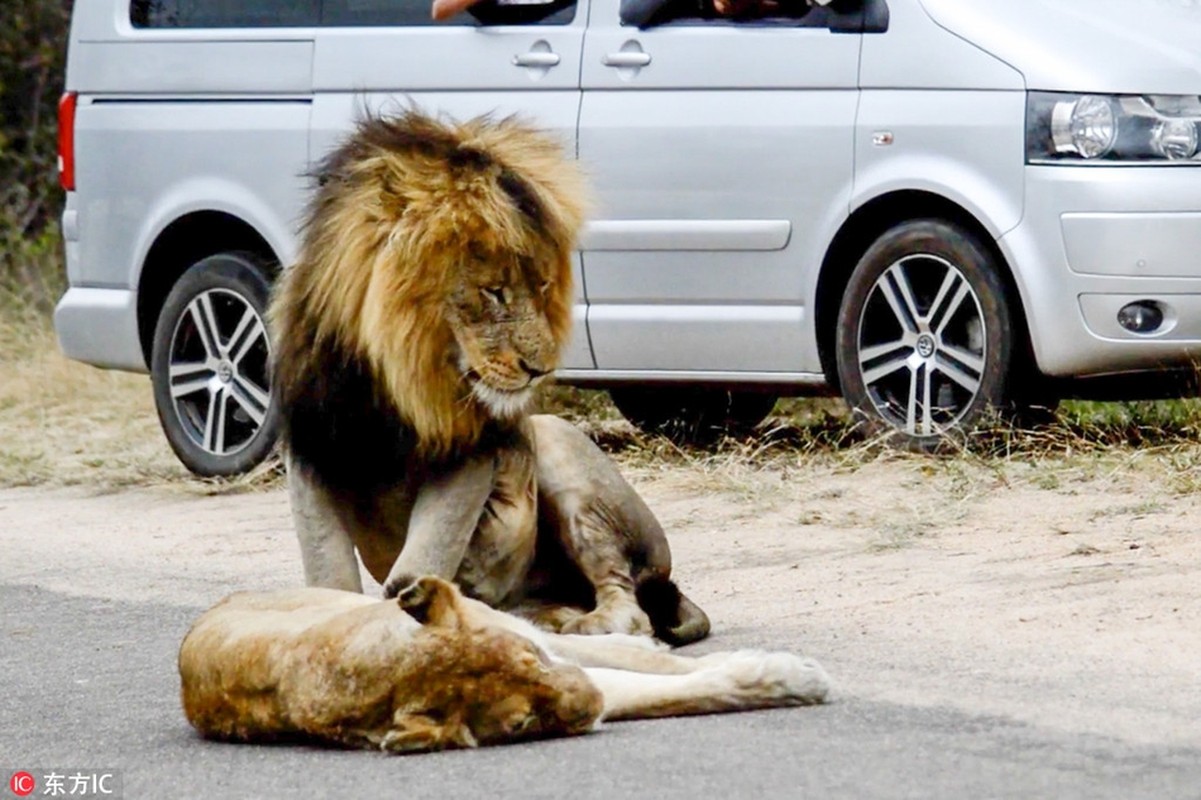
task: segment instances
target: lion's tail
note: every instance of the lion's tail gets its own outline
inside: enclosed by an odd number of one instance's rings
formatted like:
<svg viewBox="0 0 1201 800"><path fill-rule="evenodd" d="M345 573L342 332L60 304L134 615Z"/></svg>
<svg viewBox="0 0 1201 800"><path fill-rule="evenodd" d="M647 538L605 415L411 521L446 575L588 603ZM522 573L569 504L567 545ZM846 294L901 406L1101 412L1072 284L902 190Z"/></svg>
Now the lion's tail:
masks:
<svg viewBox="0 0 1201 800"><path fill-rule="evenodd" d="M710 633L710 622L705 612L683 594L674 582L665 576L652 575L646 577L636 588L636 597L640 606L649 616L656 637L672 646L681 646L704 638Z"/></svg>

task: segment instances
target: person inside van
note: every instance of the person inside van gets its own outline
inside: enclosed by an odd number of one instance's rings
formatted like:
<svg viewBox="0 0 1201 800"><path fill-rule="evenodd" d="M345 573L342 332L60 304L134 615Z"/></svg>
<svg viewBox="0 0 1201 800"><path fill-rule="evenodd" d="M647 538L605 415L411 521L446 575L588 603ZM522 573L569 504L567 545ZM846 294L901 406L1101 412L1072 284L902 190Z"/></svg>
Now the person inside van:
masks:
<svg viewBox="0 0 1201 800"><path fill-rule="evenodd" d="M791 13L796 13L789 8L801 5L800 0L711 0L711 6L714 14L721 17L742 18L750 19L774 16L787 16ZM805 0L803 4L806 8L829 5L833 0Z"/></svg>
<svg viewBox="0 0 1201 800"><path fill-rule="evenodd" d="M431 11L432 18L436 21L443 21L467 10L483 24L526 24L538 21L564 8L575 5L576 0L434 0Z"/></svg>
<svg viewBox="0 0 1201 800"><path fill-rule="evenodd" d="M480 0L434 0L432 7L432 18L437 21L442 21L450 18L462 12Z"/></svg>

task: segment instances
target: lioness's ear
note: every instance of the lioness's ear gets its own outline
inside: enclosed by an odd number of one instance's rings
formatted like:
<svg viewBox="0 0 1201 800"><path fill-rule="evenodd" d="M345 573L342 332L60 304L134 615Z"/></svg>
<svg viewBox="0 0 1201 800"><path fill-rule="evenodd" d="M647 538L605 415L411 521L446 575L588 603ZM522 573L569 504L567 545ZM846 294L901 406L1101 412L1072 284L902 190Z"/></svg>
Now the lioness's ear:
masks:
<svg viewBox="0 0 1201 800"><path fill-rule="evenodd" d="M460 596L456 587L443 579L433 576L425 576L418 579L400 591L397 597L397 601L402 609L423 625L448 628L458 628L461 622L458 605Z"/></svg>

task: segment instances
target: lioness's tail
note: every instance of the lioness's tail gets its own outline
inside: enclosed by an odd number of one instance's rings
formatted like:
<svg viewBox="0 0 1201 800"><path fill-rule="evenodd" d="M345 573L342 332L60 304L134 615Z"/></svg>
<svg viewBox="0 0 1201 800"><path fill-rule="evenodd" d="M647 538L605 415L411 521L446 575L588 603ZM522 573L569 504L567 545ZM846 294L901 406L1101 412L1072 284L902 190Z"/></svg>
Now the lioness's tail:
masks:
<svg viewBox="0 0 1201 800"><path fill-rule="evenodd" d="M636 597L639 604L649 617L656 637L673 646L684 645L704 638L710 633L710 622L705 612L683 594L674 582L663 576L653 575L645 578L636 588Z"/></svg>

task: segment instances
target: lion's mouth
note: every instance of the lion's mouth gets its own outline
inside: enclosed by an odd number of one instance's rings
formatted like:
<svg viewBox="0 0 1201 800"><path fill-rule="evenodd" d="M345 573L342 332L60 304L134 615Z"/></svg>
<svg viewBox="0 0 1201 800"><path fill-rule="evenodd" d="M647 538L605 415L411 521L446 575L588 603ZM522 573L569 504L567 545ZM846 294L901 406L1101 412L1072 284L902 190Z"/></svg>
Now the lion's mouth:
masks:
<svg viewBox="0 0 1201 800"><path fill-rule="evenodd" d="M533 391L529 387L516 391L509 391L492 387L481 381L472 384L472 392L476 399L490 411L496 417L506 419L519 417L526 412L533 397Z"/></svg>
<svg viewBox="0 0 1201 800"><path fill-rule="evenodd" d="M490 384L473 368L464 372L464 377L474 398L497 418L514 418L523 415L528 409L533 397L533 380L517 390L511 390L497 387Z"/></svg>

